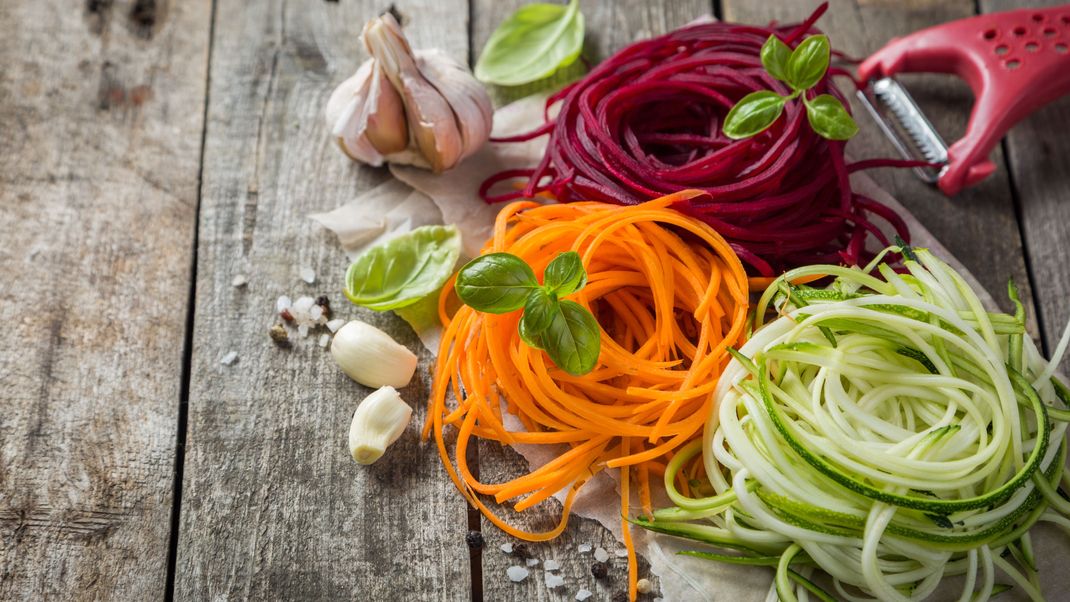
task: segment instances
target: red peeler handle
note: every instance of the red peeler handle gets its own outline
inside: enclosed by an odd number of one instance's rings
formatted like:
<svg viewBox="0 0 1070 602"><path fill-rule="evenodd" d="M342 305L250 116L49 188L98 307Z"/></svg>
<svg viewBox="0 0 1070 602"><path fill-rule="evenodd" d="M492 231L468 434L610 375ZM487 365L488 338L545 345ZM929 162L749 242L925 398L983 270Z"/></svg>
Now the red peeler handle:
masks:
<svg viewBox="0 0 1070 602"><path fill-rule="evenodd" d="M1039 108L1070 92L1070 4L1044 9L1022 9L967 18L926 29L904 37L894 39L863 62L859 68L859 80L867 81L906 72L954 73L970 84L976 99L965 136L949 147L948 164L938 182L940 189L950 196L990 175L996 167L988 158L993 148L1011 127Z"/></svg>

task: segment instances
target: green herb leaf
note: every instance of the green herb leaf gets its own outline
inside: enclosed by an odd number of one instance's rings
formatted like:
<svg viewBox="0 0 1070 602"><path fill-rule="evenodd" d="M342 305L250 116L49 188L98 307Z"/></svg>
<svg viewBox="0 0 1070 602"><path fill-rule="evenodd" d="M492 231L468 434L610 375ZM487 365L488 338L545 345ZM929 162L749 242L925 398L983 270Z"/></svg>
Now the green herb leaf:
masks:
<svg viewBox="0 0 1070 602"><path fill-rule="evenodd" d="M359 256L347 269L344 293L353 303L378 311L383 311L401 308L414 304L439 290L451 274L460 254L461 238L457 228L452 226L423 226L368 250Z"/></svg>
<svg viewBox="0 0 1070 602"><path fill-rule="evenodd" d="M533 82L549 76L558 69L571 64L579 57L582 50L585 23L577 0L571 0L568 5L541 3L528 4L520 8L501 24L490 37L477 62L474 71L475 76L483 82L503 86L514 86Z"/></svg>
<svg viewBox="0 0 1070 602"><path fill-rule="evenodd" d="M555 313L549 326L539 337L539 342L556 366L575 376L580 376L591 371L597 363L600 351L600 328L594 316L582 306L572 301L564 300L559 303L559 310Z"/></svg>
<svg viewBox="0 0 1070 602"><path fill-rule="evenodd" d="M539 286L533 271L524 261L514 255L506 253L492 253L473 259L459 271L455 286L456 292L461 301L480 312L500 314L514 311L523 307L531 291Z"/></svg>
<svg viewBox="0 0 1070 602"><path fill-rule="evenodd" d="M537 334L528 331L529 325L522 317L518 324L518 330L521 340L530 347L541 350L544 349L541 339L541 333Z"/></svg>
<svg viewBox="0 0 1070 602"><path fill-rule="evenodd" d="M793 50L772 33L761 48L760 55L763 66L768 73L778 80L787 82L786 67Z"/></svg>
<svg viewBox="0 0 1070 602"><path fill-rule="evenodd" d="M826 35L815 35L807 38L795 48L786 64L785 73L787 82L794 90L805 90L811 88L819 82L826 72L830 63L831 52L829 40Z"/></svg>
<svg viewBox="0 0 1070 602"><path fill-rule="evenodd" d="M859 128L857 124L838 99L828 94L823 94L813 99L805 100L808 121L815 132L828 139L835 140L847 140L856 134Z"/></svg>
<svg viewBox="0 0 1070 602"><path fill-rule="evenodd" d="M588 280L580 255L574 251L569 252L561 253L548 264L544 272L544 287L559 296L565 296L573 293L583 288Z"/></svg>
<svg viewBox="0 0 1070 602"><path fill-rule="evenodd" d="M729 112L725 119L723 129L726 136L733 139L740 139L752 136L770 127L779 117L783 111L785 99L772 91L764 90L750 93L738 102Z"/></svg>
<svg viewBox="0 0 1070 602"><path fill-rule="evenodd" d="M534 289L529 296L524 306L524 312L520 320L523 326L520 331L530 338L537 337L547 330L552 322L556 313L559 312L558 301L543 289Z"/></svg>

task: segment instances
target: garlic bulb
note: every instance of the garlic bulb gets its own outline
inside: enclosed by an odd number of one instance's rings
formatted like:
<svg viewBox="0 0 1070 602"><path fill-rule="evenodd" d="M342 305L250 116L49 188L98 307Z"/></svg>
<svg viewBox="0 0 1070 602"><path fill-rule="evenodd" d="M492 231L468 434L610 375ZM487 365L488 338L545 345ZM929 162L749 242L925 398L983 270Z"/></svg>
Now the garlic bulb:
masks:
<svg viewBox="0 0 1070 602"><path fill-rule="evenodd" d="M354 414L349 431L349 446L350 452L355 461L361 464L371 464L380 458L388 446L395 442L403 433L411 418L412 408L404 401L393 387L385 386L373 392L360 402Z"/></svg>
<svg viewBox="0 0 1070 602"><path fill-rule="evenodd" d="M398 343L386 333L364 322L356 320L347 323L335 333L330 352L338 366L352 379L365 386L374 387L390 386L401 388L407 386L412 378L418 363L418 357L408 349Z"/></svg>
<svg viewBox="0 0 1070 602"><path fill-rule="evenodd" d="M486 92L466 67L437 50L413 51L393 16L387 13L365 24L362 37L366 48L372 57L360 66L355 75L340 84L328 101L326 113L327 124L343 151L354 160L377 166L385 161L415 165L431 169L437 173L450 169L480 148L489 137L492 123L492 104Z"/></svg>

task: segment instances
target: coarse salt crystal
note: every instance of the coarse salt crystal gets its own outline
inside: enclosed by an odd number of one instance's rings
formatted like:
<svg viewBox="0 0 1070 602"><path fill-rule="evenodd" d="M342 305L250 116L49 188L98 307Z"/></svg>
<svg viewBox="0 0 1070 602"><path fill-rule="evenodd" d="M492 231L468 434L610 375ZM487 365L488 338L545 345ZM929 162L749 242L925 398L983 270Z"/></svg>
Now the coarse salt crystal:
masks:
<svg viewBox="0 0 1070 602"><path fill-rule="evenodd" d="M319 321L323 314L323 307L319 305L315 305L309 310L310 318L314 321Z"/></svg>
<svg viewBox="0 0 1070 602"><path fill-rule="evenodd" d="M332 319L326 323L326 327L333 333L337 332L346 322L344 319Z"/></svg>
<svg viewBox="0 0 1070 602"><path fill-rule="evenodd" d="M525 560L528 567L533 567L539 564L539 559L533 558L529 558Z"/></svg>
<svg viewBox="0 0 1070 602"><path fill-rule="evenodd" d="M601 562L605 562L609 559L609 555L607 551L601 547L597 547L594 552L594 557L597 561Z"/></svg>
<svg viewBox="0 0 1070 602"><path fill-rule="evenodd" d="M545 584L548 589L554 589L563 586L565 583L565 579L557 575L548 572L544 574L544 580Z"/></svg>
<svg viewBox="0 0 1070 602"><path fill-rule="evenodd" d="M653 584L649 579L643 578L638 580L636 585L638 593L643 593L641 594L650 593L653 589Z"/></svg>
<svg viewBox="0 0 1070 602"><path fill-rule="evenodd" d="M299 334L303 337L307 337L309 333L309 328L306 324L303 324L299 325L298 330Z"/></svg>
<svg viewBox="0 0 1070 602"><path fill-rule="evenodd" d="M577 546L577 550L580 554L584 554L592 552L592 545L588 543L584 543Z"/></svg>
<svg viewBox="0 0 1070 602"><path fill-rule="evenodd" d="M299 271L299 275L302 280L309 284L313 284L315 281L315 273L311 267L302 267Z"/></svg>
<svg viewBox="0 0 1070 602"><path fill-rule="evenodd" d="M231 284L235 287L240 287L246 285L248 282L248 278L242 274L237 274L232 280Z"/></svg>
<svg viewBox="0 0 1070 602"><path fill-rule="evenodd" d="M615 550L614 554L618 557L624 558L623 557L628 557L628 553L627 549L619 549Z"/></svg>
<svg viewBox="0 0 1070 602"><path fill-rule="evenodd" d="M557 560L549 559L544 562L544 569L550 571L554 571L560 569L560 564Z"/></svg>
<svg viewBox="0 0 1070 602"><path fill-rule="evenodd" d="M234 351L230 351L220 358L220 363L225 366L229 366L235 363L238 357L238 353Z"/></svg>
<svg viewBox="0 0 1070 602"><path fill-rule="evenodd" d="M501 551L506 554L513 554L513 543L505 543L500 546Z"/></svg>
<svg viewBox="0 0 1070 602"><path fill-rule="evenodd" d="M506 572L509 579L513 582L520 582L527 578L529 574L529 570L527 568L519 566L509 566Z"/></svg>
<svg viewBox="0 0 1070 602"><path fill-rule="evenodd" d="M582 587L576 594L575 599L578 601L582 602L588 599L593 596L593 592Z"/></svg>
<svg viewBox="0 0 1070 602"><path fill-rule="evenodd" d="M315 299L307 296L301 296L294 302L292 308L296 312L304 314L304 313L308 313L315 304Z"/></svg>
<svg viewBox="0 0 1070 602"><path fill-rule="evenodd" d="M276 311L281 312L292 307L292 301L288 296L284 295L278 298L276 306Z"/></svg>
<svg viewBox="0 0 1070 602"><path fill-rule="evenodd" d="M330 340L330 335L324 334L320 336L318 343L320 347L326 348Z"/></svg>

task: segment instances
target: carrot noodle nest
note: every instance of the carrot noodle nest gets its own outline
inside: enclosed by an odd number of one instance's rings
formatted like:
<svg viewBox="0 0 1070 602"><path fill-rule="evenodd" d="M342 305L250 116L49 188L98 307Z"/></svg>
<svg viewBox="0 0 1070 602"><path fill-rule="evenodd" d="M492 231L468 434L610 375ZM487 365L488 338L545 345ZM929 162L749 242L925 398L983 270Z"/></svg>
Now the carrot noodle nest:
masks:
<svg viewBox="0 0 1070 602"><path fill-rule="evenodd" d="M444 326L423 438L433 435L447 472L466 499L504 532L528 541L548 541L564 531L576 493L595 474L607 468L620 468L621 515L627 518L632 487L636 488L643 511L651 513L650 478L661 478L674 451L699 436L712 408L714 388L729 358L726 348L743 344L748 306L748 281L743 265L724 239L708 225L671 207L708 194L690 189L631 207L595 202L542 205L528 201L509 204L498 214L493 236L482 252L509 252L525 260L538 275L559 252L578 251L588 274L588 285L570 297L593 313L601 328L601 354L594 370L577 378L555 367L544 353L523 343L518 333L519 311L499 315L480 313L464 305L450 318L445 307L455 284L450 280L440 297L439 312ZM551 445L559 454L545 466L503 483L481 483L465 461L473 437L508 444ZM524 511L567 489L559 524L545 532L530 532L511 526L480 496L491 496L498 504L511 500L516 511ZM637 564L630 532L625 524L624 537L628 551L630 595L636 595ZM505 411L517 418L524 429L510 432L502 421ZM456 440L447 442L445 425L455 428Z"/></svg>

